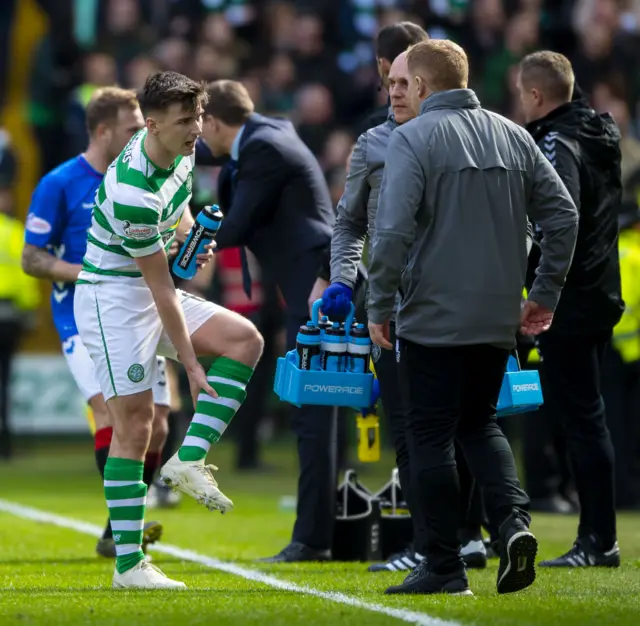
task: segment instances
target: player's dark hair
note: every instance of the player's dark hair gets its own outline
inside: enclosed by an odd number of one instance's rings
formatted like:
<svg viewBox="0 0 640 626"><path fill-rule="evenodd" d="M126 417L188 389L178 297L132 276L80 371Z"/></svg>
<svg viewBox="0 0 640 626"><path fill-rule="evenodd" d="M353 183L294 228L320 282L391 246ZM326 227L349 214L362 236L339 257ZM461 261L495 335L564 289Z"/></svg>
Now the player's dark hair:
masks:
<svg viewBox="0 0 640 626"><path fill-rule="evenodd" d="M116 121L121 108L126 108L133 110L138 107L138 103L136 99L136 94L132 91L116 87L105 87L96 90L93 94L85 109L85 117L88 134L92 136L100 123L112 123Z"/></svg>
<svg viewBox="0 0 640 626"><path fill-rule="evenodd" d="M429 39L429 36L423 28L412 22L404 21L383 27L379 32L376 39L376 56L381 59L385 59L391 62L409 47L418 43Z"/></svg>
<svg viewBox="0 0 640 626"><path fill-rule="evenodd" d="M210 115L227 125L232 126L239 126L243 125L254 111L254 104L245 86L241 82L230 80L219 80L211 83L207 86L208 101L205 107L205 115Z"/></svg>
<svg viewBox="0 0 640 626"><path fill-rule="evenodd" d="M166 71L153 74L148 77L137 97L143 114L146 118L153 111L164 111L174 104L179 103L185 111L192 112L200 105L205 106L207 99L204 83L197 82L177 72Z"/></svg>

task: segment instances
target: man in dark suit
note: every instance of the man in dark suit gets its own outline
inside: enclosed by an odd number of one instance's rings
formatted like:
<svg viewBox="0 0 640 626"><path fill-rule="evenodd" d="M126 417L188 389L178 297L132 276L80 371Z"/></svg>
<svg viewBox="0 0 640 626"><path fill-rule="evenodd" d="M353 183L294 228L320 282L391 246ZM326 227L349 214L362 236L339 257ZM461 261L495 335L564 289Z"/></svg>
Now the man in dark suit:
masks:
<svg viewBox="0 0 640 626"><path fill-rule="evenodd" d="M245 87L237 81L221 80L208 85L209 100L203 116L203 139L215 157L231 156L220 176L220 202L225 218L216 239L218 249L241 246L243 257L243 284L248 292L250 283L244 248L248 248L256 257L264 272L276 282L286 303L287 349L294 349L298 330L309 318L308 300L321 267L328 262L331 236L335 218L328 189L318 162L299 137L289 121L254 114L254 105ZM335 503L335 463L331 451L335 421L332 408L306 406L294 412L294 431L297 437L300 468L297 515L291 543L269 561L274 562L330 559Z"/></svg>

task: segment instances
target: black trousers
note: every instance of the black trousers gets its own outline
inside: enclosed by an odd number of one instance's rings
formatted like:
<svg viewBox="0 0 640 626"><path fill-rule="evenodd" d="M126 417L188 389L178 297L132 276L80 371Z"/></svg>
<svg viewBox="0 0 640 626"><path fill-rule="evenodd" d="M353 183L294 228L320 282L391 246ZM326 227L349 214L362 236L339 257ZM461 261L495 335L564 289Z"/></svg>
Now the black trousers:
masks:
<svg viewBox="0 0 640 626"><path fill-rule="evenodd" d="M460 545L458 532L462 519L462 509L460 481L456 465L454 440L457 438L472 474L482 490L489 517L498 524L510 517L515 510L526 517L529 501L519 482L512 451L496 420L496 405L509 351L486 345L451 347L426 347L400 338L400 371L409 407L408 444L414 505L413 513L426 531L426 556L433 572L444 573L464 567L459 552Z"/></svg>
<svg viewBox="0 0 640 626"><path fill-rule="evenodd" d="M380 396L386 419L390 429L396 457L396 464L401 488L410 512L413 512L413 502L407 440L408 414L406 403L401 392L403 388L400 382L399 355L396 350L382 350L374 363L380 386ZM462 516L462 524L460 530L461 541L465 543L477 537L481 532L481 528L485 521L481 492L476 486L460 447L456 443L456 461L460 476ZM412 514L413 526L413 542L415 551L423 555L426 548L426 532L418 522L418 517ZM395 323L390 323L390 342L396 346Z"/></svg>
<svg viewBox="0 0 640 626"><path fill-rule="evenodd" d="M296 436L299 462L299 471L297 501L297 515L291 539L318 550L330 549L332 544L336 504L337 466L337 423L338 411L335 407L315 406L304 406L300 408L291 407L292 428ZM309 314L307 300L316 278L317 270L321 263L322 249L314 249L290 260L289 279L287 285L281 287L287 306L285 320L288 350L294 349L299 328L309 320Z"/></svg>
<svg viewBox="0 0 640 626"><path fill-rule="evenodd" d="M601 393L601 367L605 349L611 338L611 332L607 331L588 334L562 335L550 331L539 336L539 344L542 358L541 367L546 385L543 389L546 404L553 414L560 418L566 434L568 453L581 506L578 538L596 534L596 545L607 551L616 540L616 527L614 477L614 453L610 435L607 427L604 402Z"/></svg>
<svg viewBox="0 0 640 626"><path fill-rule="evenodd" d="M331 549L335 516L337 470L337 408L322 406L303 406L292 410L292 426L297 439L297 446L299 462L299 471L297 505L297 516L294 526L292 540L301 543L318 550ZM306 323L307 319L290 315L287 318L287 350L295 349L296 336L300 326Z"/></svg>
<svg viewBox="0 0 640 626"><path fill-rule="evenodd" d="M413 511L413 500L411 490L411 477L409 463L409 454L406 435L408 422L408 414L401 390L397 353L395 349L387 350L374 347L373 356L374 364L380 387L380 398L385 415L386 421L390 429L396 457L396 465L401 488L410 512ZM417 519L412 513L414 550L422 554L424 539L424 534L417 523ZM395 323L390 323L390 342L396 346Z"/></svg>

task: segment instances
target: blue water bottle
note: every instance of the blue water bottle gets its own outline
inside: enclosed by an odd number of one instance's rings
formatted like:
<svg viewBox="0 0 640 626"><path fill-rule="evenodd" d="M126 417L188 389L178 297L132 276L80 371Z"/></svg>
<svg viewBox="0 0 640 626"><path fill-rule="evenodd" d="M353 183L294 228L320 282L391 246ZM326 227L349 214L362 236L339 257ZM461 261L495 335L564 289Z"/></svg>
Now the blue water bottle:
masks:
<svg viewBox="0 0 640 626"><path fill-rule="evenodd" d="M322 341L322 369L326 371L338 372L342 372L346 370L345 364L347 347L347 340L345 331L339 322L334 322L331 327L327 328L324 333L324 337Z"/></svg>
<svg viewBox="0 0 640 626"><path fill-rule="evenodd" d="M203 208L196 218L193 226L186 240L182 246L173 264L173 273L180 278L188 280L192 279L195 275L197 270L197 256L205 251L205 246L213 240L222 223L223 215L216 204L215 206Z"/></svg>
<svg viewBox="0 0 640 626"><path fill-rule="evenodd" d="M371 349L371 341L368 330L362 323L356 325L351 330L347 347L348 359L348 372L363 374L369 372Z"/></svg>
<svg viewBox="0 0 640 626"><path fill-rule="evenodd" d="M296 350L298 354L298 368L301 370L321 370L321 329L310 321L307 324L300 327L296 340Z"/></svg>

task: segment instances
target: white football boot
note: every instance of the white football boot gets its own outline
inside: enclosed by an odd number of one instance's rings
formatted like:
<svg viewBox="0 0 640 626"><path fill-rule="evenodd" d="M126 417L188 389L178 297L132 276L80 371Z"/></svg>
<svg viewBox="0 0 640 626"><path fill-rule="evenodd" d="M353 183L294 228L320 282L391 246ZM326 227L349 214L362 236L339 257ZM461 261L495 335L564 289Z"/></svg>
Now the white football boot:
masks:
<svg viewBox="0 0 640 626"><path fill-rule="evenodd" d="M159 569L142 559L137 565L121 574L115 568L112 586L115 589L186 589L186 585L182 582L176 581L169 578Z"/></svg>
<svg viewBox="0 0 640 626"><path fill-rule="evenodd" d="M198 503L203 504L211 511L219 510L222 514L233 509L233 503L220 491L211 471L219 469L212 465L205 465L204 460L183 462L179 459L177 451L160 470L160 477L165 484L194 498Z"/></svg>

